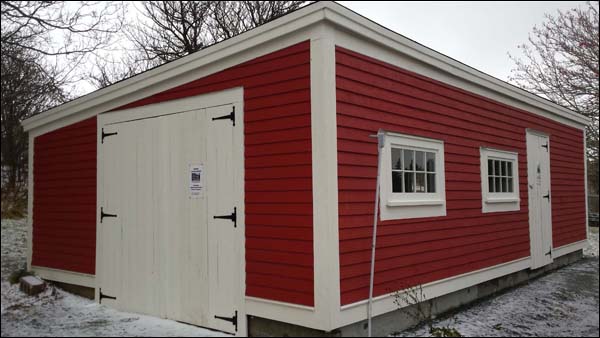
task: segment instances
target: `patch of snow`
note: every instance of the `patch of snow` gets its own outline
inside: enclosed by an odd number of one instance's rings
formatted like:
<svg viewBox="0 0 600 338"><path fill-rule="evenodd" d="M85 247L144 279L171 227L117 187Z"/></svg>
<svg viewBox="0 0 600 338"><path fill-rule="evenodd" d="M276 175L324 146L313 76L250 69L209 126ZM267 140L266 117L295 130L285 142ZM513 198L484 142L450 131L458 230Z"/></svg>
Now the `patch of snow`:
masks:
<svg viewBox="0 0 600 338"><path fill-rule="evenodd" d="M35 276L25 276L21 278L21 282L22 281L30 285L35 286L43 285L44 283L42 280Z"/></svg>
<svg viewBox="0 0 600 338"><path fill-rule="evenodd" d="M599 255L599 237L598 228L590 228L589 236L588 240L589 244L589 247L588 247L583 250L585 256L594 257L598 257Z"/></svg>
<svg viewBox="0 0 600 338"><path fill-rule="evenodd" d="M50 284L46 290L37 296L29 297L20 292L17 284L11 285L7 279L12 272L26 266L26 220L7 220L3 219L1 225L2 229L1 306L1 336L69 336L74 337L119 336L218 337L230 336L224 333L168 320L143 315L121 312L96 303L91 300L74 295L59 289Z"/></svg>
<svg viewBox="0 0 600 338"><path fill-rule="evenodd" d="M482 337L495 336L594 336L599 337L599 279L598 234L595 233L595 249L588 249L586 258L511 290L481 301L454 314L444 315L434 321L433 326L454 328L464 336ZM430 336L427 327L422 326L402 332L398 336L409 337L413 336L422 337Z"/></svg>

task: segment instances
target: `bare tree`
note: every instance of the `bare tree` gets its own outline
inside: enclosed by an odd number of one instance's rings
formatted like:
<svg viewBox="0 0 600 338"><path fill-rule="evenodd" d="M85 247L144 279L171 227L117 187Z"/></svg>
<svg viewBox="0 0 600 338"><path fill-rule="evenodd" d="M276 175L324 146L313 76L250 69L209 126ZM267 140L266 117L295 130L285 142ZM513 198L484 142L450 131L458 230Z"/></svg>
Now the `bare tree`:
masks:
<svg viewBox="0 0 600 338"><path fill-rule="evenodd" d="M113 34L121 29L123 21L123 7L120 2L99 2L81 1L77 2L63 1L1 1L2 45L28 49L47 56L68 55L81 55L95 51L109 43Z"/></svg>
<svg viewBox="0 0 600 338"><path fill-rule="evenodd" d="M21 126L22 120L65 101L72 96L63 89L67 83L78 80L76 76L79 66L85 62L87 57L100 49L109 47L112 37L122 27L123 9L121 2L17 1L2 1L0 5L1 23L1 57L2 63L1 94L1 155L2 183L2 212L4 216L7 211L15 215L21 214L26 193L27 155L28 139Z"/></svg>
<svg viewBox="0 0 600 338"><path fill-rule="evenodd" d="M578 8L565 12L558 11L555 16L547 15L546 20L541 27L534 27L532 34L529 38L529 43L518 46L524 53L524 58L511 57L515 64L510 80L517 85L536 94L541 95L553 101L574 111L591 118L592 122L586 127L590 181L595 182L591 187L598 189L598 165L599 143L598 115L600 107L599 102L599 29L598 2L589 2L585 8Z"/></svg>
<svg viewBox="0 0 600 338"><path fill-rule="evenodd" d="M138 50L143 51L143 60L136 60L146 64L146 68L156 66L200 50L212 44L234 36L265 23L300 7L306 1L144 1L141 9L147 20L142 20L130 28L128 35Z"/></svg>
<svg viewBox="0 0 600 338"><path fill-rule="evenodd" d="M21 126L21 121L30 116L45 110L58 102L64 101L64 95L58 83L55 82L55 77L40 66L40 55L27 49L14 45L2 45L1 72L1 107L0 112L2 179L2 215L8 215L19 216L24 210L26 198L27 157L28 139ZM4 57L5 54L13 57Z"/></svg>
<svg viewBox="0 0 600 338"><path fill-rule="evenodd" d="M142 20L130 30L130 37L137 49L144 52L148 66L153 66L176 59L201 49L210 41L207 37L207 23L210 13L211 1L143 1L142 10L147 20Z"/></svg>
<svg viewBox="0 0 600 338"><path fill-rule="evenodd" d="M211 36L214 41L219 41L230 38L241 33L266 23L289 12L299 8L307 1L223 1L216 4L212 7L212 19L209 23Z"/></svg>
<svg viewBox="0 0 600 338"><path fill-rule="evenodd" d="M92 83L96 88L100 89L120 81L138 74L147 69L148 63L143 61L143 58L136 58L133 53L123 53L118 59L110 58L97 57L93 63L93 68L89 74L88 81Z"/></svg>

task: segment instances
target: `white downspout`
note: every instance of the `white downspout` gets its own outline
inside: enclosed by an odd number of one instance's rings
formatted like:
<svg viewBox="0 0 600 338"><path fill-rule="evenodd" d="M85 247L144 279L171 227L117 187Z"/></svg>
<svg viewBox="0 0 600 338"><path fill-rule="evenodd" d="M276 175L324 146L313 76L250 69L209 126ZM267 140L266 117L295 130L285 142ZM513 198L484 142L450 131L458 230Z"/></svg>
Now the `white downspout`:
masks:
<svg viewBox="0 0 600 338"><path fill-rule="evenodd" d="M376 187L375 202L373 226L372 245L370 275L369 294L367 314L368 320L368 337L372 337L372 308L373 298L374 276L375 259L378 216L379 202L380 180L380 172L382 157L382 150L384 143L385 132L380 128L377 135L371 135L371 137L377 137L378 141L378 159L377 172Z"/></svg>

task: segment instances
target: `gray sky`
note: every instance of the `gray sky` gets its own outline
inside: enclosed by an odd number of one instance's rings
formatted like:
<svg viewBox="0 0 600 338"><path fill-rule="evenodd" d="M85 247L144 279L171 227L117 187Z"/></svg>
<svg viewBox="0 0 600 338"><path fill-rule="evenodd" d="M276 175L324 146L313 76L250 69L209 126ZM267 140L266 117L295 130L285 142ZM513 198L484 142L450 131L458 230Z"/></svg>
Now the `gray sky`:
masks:
<svg viewBox="0 0 600 338"><path fill-rule="evenodd" d="M491 2L477 2L455 1L442 2L406 1L397 2L375 1L340 1L339 3L380 24L415 41L484 72L506 81L514 64L507 56L509 52L514 56L521 56L517 46L527 41L528 35L536 24L540 26L544 21L544 14L555 14L559 9L565 11L578 6L585 6L585 1Z"/></svg>
<svg viewBox="0 0 600 338"><path fill-rule="evenodd" d="M514 64L507 56L507 52L519 57L518 45L527 41L528 35L534 26L544 23L544 13L555 14L558 9L565 11L575 7L585 5L584 1L540 2L519 2L431 1L339 1L339 3L392 30L479 70L506 81ZM131 43L122 35L111 46L112 51L100 51L99 54L118 60L122 50L132 48ZM127 2L128 10L127 20L131 22L144 19L140 12L139 3ZM95 90L94 86L88 81L83 80L72 84L72 91L80 95ZM81 71L85 76L92 66L93 55Z"/></svg>

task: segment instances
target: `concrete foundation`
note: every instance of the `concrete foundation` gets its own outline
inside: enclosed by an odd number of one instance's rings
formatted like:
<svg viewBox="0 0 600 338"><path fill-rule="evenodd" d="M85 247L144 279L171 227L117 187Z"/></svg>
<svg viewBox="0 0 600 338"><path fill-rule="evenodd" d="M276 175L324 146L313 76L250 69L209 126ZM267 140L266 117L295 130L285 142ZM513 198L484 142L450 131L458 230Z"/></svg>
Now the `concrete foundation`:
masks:
<svg viewBox="0 0 600 338"><path fill-rule="evenodd" d="M80 296L85 298L92 299L92 301L95 297L95 289L93 288L82 286L65 283L60 282L52 281L52 285L53 284L57 287L66 291Z"/></svg>
<svg viewBox="0 0 600 338"><path fill-rule="evenodd" d="M427 301L427 306L431 306L431 315L436 316L452 311L456 311L461 307L494 295L500 292L539 277L559 268L570 264L582 258L583 254L581 250L555 259L553 263L539 269L533 270L529 269L520 271L470 287L436 298ZM349 325L330 332L321 331L295 325L252 316L248 316L248 336L278 337L365 337L367 333L367 324L366 320ZM415 305L387 313L373 318L373 336L386 336L413 327L419 323L415 318L416 307Z"/></svg>

